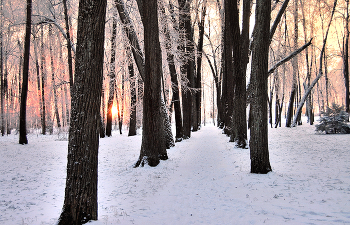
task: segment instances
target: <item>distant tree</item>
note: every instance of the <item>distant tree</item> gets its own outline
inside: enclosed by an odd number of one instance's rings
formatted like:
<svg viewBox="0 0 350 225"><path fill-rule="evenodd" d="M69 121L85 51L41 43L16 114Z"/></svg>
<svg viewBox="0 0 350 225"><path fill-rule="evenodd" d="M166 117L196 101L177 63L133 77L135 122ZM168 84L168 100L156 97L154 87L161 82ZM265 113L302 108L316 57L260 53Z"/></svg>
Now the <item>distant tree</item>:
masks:
<svg viewBox="0 0 350 225"><path fill-rule="evenodd" d="M79 5L79 11L77 37L77 45L75 69L75 76L71 106L71 118L69 134L67 165L67 173L64 204L63 209L58 222L59 225L73 225L84 224L91 220L97 220L97 189L99 134L101 97L103 76L103 67L105 26L106 8L107 0L80 0Z"/></svg>
<svg viewBox="0 0 350 225"><path fill-rule="evenodd" d="M21 93L20 112L20 121L19 140L19 144L28 144L27 136L26 123L27 100L28 88L29 67L30 51L30 47L31 25L32 4L32 0L27 0L27 6L26 27L25 42L24 47L24 51L23 72Z"/></svg>
<svg viewBox="0 0 350 225"><path fill-rule="evenodd" d="M268 79L268 65L269 41L270 18L271 8L271 0L258 0L256 5L255 22L256 20L252 60L251 80L252 94L250 104L250 149L251 169L251 173L260 173L265 174L272 171L269 160L268 141L268 124L267 107L268 97L267 93L268 87L267 83Z"/></svg>
<svg viewBox="0 0 350 225"><path fill-rule="evenodd" d="M116 42L117 24L116 17L112 17L112 27L111 48L111 55L110 62L109 67L110 65L110 71L108 75L109 77L109 94L107 106L107 117L106 134L109 138L112 134L112 122L113 114L112 110L113 106L115 91L115 76L116 78L115 72L115 68L116 52L115 47L116 49Z"/></svg>

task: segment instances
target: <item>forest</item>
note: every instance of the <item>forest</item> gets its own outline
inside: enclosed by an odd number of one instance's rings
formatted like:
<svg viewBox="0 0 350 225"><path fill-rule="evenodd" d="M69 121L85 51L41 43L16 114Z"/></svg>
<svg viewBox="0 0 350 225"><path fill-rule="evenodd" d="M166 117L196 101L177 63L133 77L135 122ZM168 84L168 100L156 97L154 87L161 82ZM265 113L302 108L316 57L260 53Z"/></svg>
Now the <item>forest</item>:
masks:
<svg viewBox="0 0 350 225"><path fill-rule="evenodd" d="M139 156L134 167L157 166L161 160L168 160L167 149L188 138L207 123L215 124L239 148L250 149L251 173L264 174L272 171L269 160L268 141L268 126L278 129L283 125L293 127L302 125L302 117L307 117L307 123L313 124L318 116L333 104L344 106L345 111L349 113L349 1L325 0L308 1L304 0L148 0L101 0L36 0L18 1L1 0L0 37L1 135L18 134L20 144L31 144L26 134L57 135L68 140L67 178L64 206L58 224L75 224L84 223L97 218L97 166L99 139L111 137L114 129L132 136L142 133L142 142Z"/></svg>

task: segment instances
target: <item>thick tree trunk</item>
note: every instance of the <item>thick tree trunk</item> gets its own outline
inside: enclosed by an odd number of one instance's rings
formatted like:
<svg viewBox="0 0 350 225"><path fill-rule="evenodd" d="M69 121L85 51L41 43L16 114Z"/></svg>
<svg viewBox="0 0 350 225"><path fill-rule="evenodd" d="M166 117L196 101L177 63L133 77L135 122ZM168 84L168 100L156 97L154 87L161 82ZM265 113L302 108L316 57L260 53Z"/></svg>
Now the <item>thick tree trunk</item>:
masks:
<svg viewBox="0 0 350 225"><path fill-rule="evenodd" d="M246 148L247 144L247 140L246 103L246 70L248 61L249 39L249 19L251 11L251 0L245 0L243 4L244 4L243 15L243 26L242 33L240 36L239 19L239 14L237 6L237 2L234 3L234 8L233 12L234 17L233 28L233 36L234 42L233 46L234 74L234 96L233 103L232 126L232 131L230 141L235 141L237 147Z"/></svg>
<svg viewBox="0 0 350 225"><path fill-rule="evenodd" d="M234 87L234 75L233 54L232 56L233 51L234 37L235 28L233 22L239 22L234 20L234 15L239 12L234 12L234 5L238 5L236 0L229 0L224 2L225 17L224 28L224 40L223 59L224 63L223 72L223 79L222 104L224 104L224 123L225 121L224 133L231 136L232 130L232 117L233 109Z"/></svg>
<svg viewBox="0 0 350 225"><path fill-rule="evenodd" d="M144 100L143 98L143 121L142 144L139 159L135 166L135 167L146 164L150 166L157 166L161 160L165 160L168 158L166 150L163 121L159 119L161 116L161 88L162 66L162 61L161 50L159 40L158 15L157 11L157 0L150 0L144 5L142 14L144 19L144 33L145 55Z"/></svg>
<svg viewBox="0 0 350 225"><path fill-rule="evenodd" d="M22 79L23 79L21 91L20 113L20 123L19 140L19 144L28 144L27 136L26 123L26 108L27 104L28 82L29 69L30 47L31 25L32 4L32 0L27 0L27 7L26 28L25 41L24 52L23 71L23 75Z"/></svg>
<svg viewBox="0 0 350 225"><path fill-rule="evenodd" d="M78 225L86 223L91 220L97 220L97 188L99 133L100 116L101 94L103 78L104 36L105 28L106 0L97 0L87 1L81 0L79 3L79 14L77 35L77 47L75 71L75 85L73 86L71 122L70 124L68 148L67 173L64 204L63 209L58 222L59 225Z"/></svg>
<svg viewBox="0 0 350 225"><path fill-rule="evenodd" d="M251 82L253 91L252 93L250 107L251 107L250 128L250 149L251 169L251 173L260 173L265 174L272 171L269 160L268 141L267 107L267 91L268 63L269 41L270 18L271 8L271 0L257 0L255 19L256 22L254 40L255 43L253 47L252 61Z"/></svg>

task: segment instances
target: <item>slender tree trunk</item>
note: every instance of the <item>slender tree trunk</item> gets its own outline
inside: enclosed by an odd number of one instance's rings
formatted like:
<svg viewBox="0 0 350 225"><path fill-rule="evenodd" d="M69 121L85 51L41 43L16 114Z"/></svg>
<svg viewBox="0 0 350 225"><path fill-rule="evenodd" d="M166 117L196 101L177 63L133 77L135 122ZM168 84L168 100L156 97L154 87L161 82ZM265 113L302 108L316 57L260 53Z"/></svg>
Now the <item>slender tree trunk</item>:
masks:
<svg viewBox="0 0 350 225"><path fill-rule="evenodd" d="M101 95L103 76L104 40L106 8L107 0L97 0L87 1L81 0L79 3L79 11L77 37L77 46L75 70L75 84L73 87L71 120L70 125L68 148L67 173L64 204L62 212L59 219L58 225L73 225L84 224L91 220L97 220L97 186L98 164L99 131L100 119Z"/></svg>
<svg viewBox="0 0 350 225"><path fill-rule="evenodd" d="M137 123L137 119L136 102L136 79L134 71L133 61L131 59L131 51L128 47L127 52L129 60L128 71L129 71L130 89L130 96L131 94L130 101L130 118L129 131L128 136L135 136L137 133L137 126L136 128Z"/></svg>
<svg viewBox="0 0 350 225"><path fill-rule="evenodd" d="M344 66L344 70L343 75L344 73L345 91L345 108L346 112L350 113L349 105L350 103L349 84L349 34L350 36L349 29L349 0L346 0L346 11L347 9L346 16L345 35L345 41L343 49L344 53L343 62Z"/></svg>
<svg viewBox="0 0 350 225"><path fill-rule="evenodd" d="M272 171L269 160L268 141L267 107L267 91L268 63L269 41L270 20L271 6L271 0L257 0L255 19L256 23L255 30L252 60L251 83L253 86L253 91L250 105L251 109L250 128L250 149L251 169L251 173L260 173L265 174Z"/></svg>
<svg viewBox="0 0 350 225"><path fill-rule="evenodd" d="M204 0L202 8L201 17L201 19L199 23L199 37L197 49L197 68L196 73L197 71L196 80L196 86L197 90L196 95L196 117L197 122L198 123L194 124L193 131L197 131L200 127L201 123L201 115L202 95L202 91L203 93L202 86L202 81L201 77L202 77L201 71L202 63L202 55L204 39L204 27L206 12L207 4L206 6L207 2L208 1Z"/></svg>
<svg viewBox="0 0 350 225"><path fill-rule="evenodd" d="M70 30L68 13L67 4L67 0L63 0L64 14L65 23L66 33L67 48L68 58L68 67L69 75L70 91L72 94L72 89L74 80L73 75L72 49L71 44Z"/></svg>
<svg viewBox="0 0 350 225"><path fill-rule="evenodd" d="M19 140L19 144L28 144L27 136L26 123L26 109L27 103L28 85L29 67L30 47L31 25L32 4L32 0L27 0L27 6L26 27L25 42L24 51L23 72L23 79L21 91L20 117L20 125Z"/></svg>
<svg viewBox="0 0 350 225"><path fill-rule="evenodd" d="M61 128L60 116L59 115L57 99L57 89L55 81L55 75L53 55L53 51L52 49L53 45L52 26L50 23L49 27L49 31L50 45L49 49L50 53L50 57L51 73L51 79L53 91L54 103L54 114L56 118L57 126L59 128Z"/></svg>
<svg viewBox="0 0 350 225"><path fill-rule="evenodd" d="M111 135L112 137L112 121L113 113L112 111L115 92L115 72L116 46L116 40L117 26L117 22L115 17L112 18L113 22L112 28L111 49L111 57L110 61L109 86L109 94L107 106L107 117L106 132L106 136L110 137Z"/></svg>
<svg viewBox="0 0 350 225"><path fill-rule="evenodd" d="M41 99L42 105L42 113L41 120L42 134L45 135L46 135L46 111L45 96L45 92L46 74L44 71L45 65L44 67L45 62L44 49L44 35L43 26L42 24L40 28L41 32L41 38L40 36L41 42L40 54L41 56L40 68L41 74L41 95L42 101Z"/></svg>
<svg viewBox="0 0 350 225"><path fill-rule="evenodd" d="M292 89L291 91L288 109L286 121L286 127L290 127L291 125L293 114L294 104L296 97L297 91L297 87L298 67L298 61L297 57L296 57L292 59L293 77ZM295 1L294 6L294 40L293 38L294 44L294 48L296 51L298 44L298 7L297 0L293 0Z"/></svg>
<svg viewBox="0 0 350 225"><path fill-rule="evenodd" d="M159 40L158 16L157 11L157 0L149 0L143 7L142 13L144 20L144 30L145 66L143 112L143 121L142 144L139 159L135 166L147 164L150 166L157 166L161 160L165 160L168 158L166 148L164 134L164 126L163 121L159 119L161 116L161 88L162 66L161 50Z"/></svg>
<svg viewBox="0 0 350 225"><path fill-rule="evenodd" d="M43 109L42 98L41 93L42 95L41 88L40 70L40 66L38 57L37 48L37 42L34 42L34 52L36 73L37 83L37 90L39 102L40 114L40 118L43 118Z"/></svg>
<svg viewBox="0 0 350 225"><path fill-rule="evenodd" d="M0 28L1 29L0 32L0 82L1 84L0 89L1 107L1 135L4 136L5 134L5 114L4 110L5 104L5 91L4 78L3 80L4 74L4 69L3 64L4 66L3 53L3 17L2 19L3 11L3 4L2 0L1 1L1 6L0 4L1 9Z"/></svg>

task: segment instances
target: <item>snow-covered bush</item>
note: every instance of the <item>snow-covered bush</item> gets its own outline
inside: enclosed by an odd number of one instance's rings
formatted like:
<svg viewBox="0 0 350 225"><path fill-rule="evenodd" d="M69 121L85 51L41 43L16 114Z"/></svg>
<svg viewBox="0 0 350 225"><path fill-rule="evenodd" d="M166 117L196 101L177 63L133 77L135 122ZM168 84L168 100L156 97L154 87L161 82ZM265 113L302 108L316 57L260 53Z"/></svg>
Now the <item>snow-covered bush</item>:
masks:
<svg viewBox="0 0 350 225"><path fill-rule="evenodd" d="M348 113L344 111L344 107L333 103L331 107L327 107L327 108L325 112L321 112L321 114L318 125L316 125L316 131L320 132L324 132L327 134L345 133L349 134L350 132L350 127L347 123L349 117Z"/></svg>

